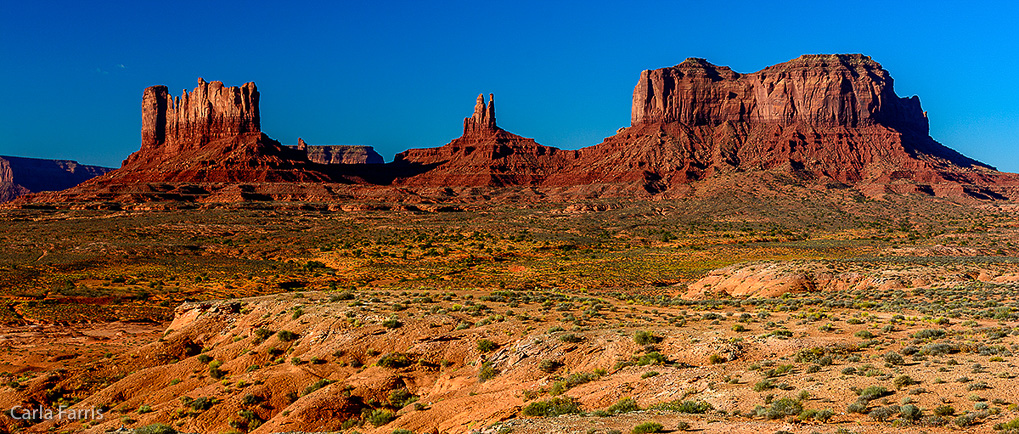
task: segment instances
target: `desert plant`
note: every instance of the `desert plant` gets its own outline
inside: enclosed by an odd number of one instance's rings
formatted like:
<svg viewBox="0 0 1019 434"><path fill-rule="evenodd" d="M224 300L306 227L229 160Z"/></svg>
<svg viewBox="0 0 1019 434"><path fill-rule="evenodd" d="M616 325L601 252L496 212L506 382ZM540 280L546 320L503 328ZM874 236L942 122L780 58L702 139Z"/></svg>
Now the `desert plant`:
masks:
<svg viewBox="0 0 1019 434"><path fill-rule="evenodd" d="M480 382L483 382L495 377L500 373L493 365L491 361L485 361L479 370L478 377Z"/></svg>
<svg viewBox="0 0 1019 434"><path fill-rule="evenodd" d="M905 387L920 383L911 377L907 375L901 375L896 377L893 383L897 389L901 389Z"/></svg>
<svg viewBox="0 0 1019 434"><path fill-rule="evenodd" d="M665 427L661 424L656 422L644 422L634 427L631 431L632 434L639 434L656 433L661 431Z"/></svg>
<svg viewBox="0 0 1019 434"><path fill-rule="evenodd" d="M562 364L555 360L548 359L542 360L539 364L539 369L543 372L551 374L558 370Z"/></svg>
<svg viewBox="0 0 1019 434"><path fill-rule="evenodd" d="M179 432L168 425L160 423L153 424L142 427L135 430L135 434L176 434Z"/></svg>
<svg viewBox="0 0 1019 434"><path fill-rule="evenodd" d="M278 338L283 341L288 342L296 340L300 336L293 332L286 330L282 330L277 333Z"/></svg>
<svg viewBox="0 0 1019 434"><path fill-rule="evenodd" d="M916 406L911 404L907 404L900 407L899 411L901 417L905 420L911 421L915 421L919 420L922 416L922 411Z"/></svg>
<svg viewBox="0 0 1019 434"><path fill-rule="evenodd" d="M634 342L640 345L648 345L658 343L662 340L662 338L649 331L641 330L634 333Z"/></svg>
<svg viewBox="0 0 1019 434"><path fill-rule="evenodd" d="M548 400L533 402L524 407L522 410L523 415L528 416L532 416L551 417L566 414L579 413L580 409L577 403L573 398L565 397L556 397Z"/></svg>
<svg viewBox="0 0 1019 434"><path fill-rule="evenodd" d="M620 399L615 403L607 408L605 412L612 414L618 414L637 411L641 410L637 404L636 400L630 397L625 397Z"/></svg>
<svg viewBox="0 0 1019 434"><path fill-rule="evenodd" d="M369 423L376 427L384 425L390 422L396 418L396 416L393 412L386 410L380 409L376 409L369 412L365 420Z"/></svg>
<svg viewBox="0 0 1019 434"><path fill-rule="evenodd" d="M409 355L397 352L389 353L384 355L378 360L377 365L384 368L389 368L391 369L409 366L413 363Z"/></svg>
<svg viewBox="0 0 1019 434"><path fill-rule="evenodd" d="M661 403L652 405L650 408L656 410L695 414L703 414L713 409L712 405L703 401L687 401L675 400L669 402Z"/></svg>
<svg viewBox="0 0 1019 434"><path fill-rule="evenodd" d="M479 352L483 353L487 353L495 350L499 346L491 341L486 339L482 339L477 341L476 348Z"/></svg>

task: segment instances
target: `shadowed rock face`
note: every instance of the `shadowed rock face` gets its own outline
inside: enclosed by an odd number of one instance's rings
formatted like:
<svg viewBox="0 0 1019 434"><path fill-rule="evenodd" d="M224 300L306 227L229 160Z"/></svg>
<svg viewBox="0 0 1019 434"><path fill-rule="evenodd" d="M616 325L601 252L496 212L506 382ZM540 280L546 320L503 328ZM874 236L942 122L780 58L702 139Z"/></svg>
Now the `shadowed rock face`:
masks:
<svg viewBox="0 0 1019 434"><path fill-rule="evenodd" d="M98 166L82 165L75 161L63 160L53 160L0 156L0 202L5 202L25 194L44 191L56 191L69 188L87 180L106 173L114 169Z"/></svg>

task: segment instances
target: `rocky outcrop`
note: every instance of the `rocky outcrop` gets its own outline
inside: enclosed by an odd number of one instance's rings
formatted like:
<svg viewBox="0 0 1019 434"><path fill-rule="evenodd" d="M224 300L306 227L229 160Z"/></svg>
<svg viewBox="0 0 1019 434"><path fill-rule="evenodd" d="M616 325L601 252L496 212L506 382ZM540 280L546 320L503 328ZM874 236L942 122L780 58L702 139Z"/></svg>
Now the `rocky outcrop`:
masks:
<svg viewBox="0 0 1019 434"><path fill-rule="evenodd" d="M65 160L52 160L16 157L0 156L0 202L6 202L22 195L35 192L63 190L95 177L104 174L114 169L104 167L79 164L75 161Z"/></svg>
<svg viewBox="0 0 1019 434"><path fill-rule="evenodd" d="M309 145L299 137L297 146L292 146L294 149L305 152L308 160L315 164L334 165L373 164L384 164L384 160L382 156L376 152L372 146L362 145Z"/></svg>
<svg viewBox="0 0 1019 434"><path fill-rule="evenodd" d="M535 186L540 185L546 177L558 170L567 160L575 156L575 151L564 151L538 144L532 139L522 137L499 128L496 124L495 117L494 95L490 95L487 107L482 94L478 96L472 117L465 118L462 136L439 148L413 149L395 155L394 166L399 170L424 170L421 174L396 179L398 185L441 187L480 187Z"/></svg>

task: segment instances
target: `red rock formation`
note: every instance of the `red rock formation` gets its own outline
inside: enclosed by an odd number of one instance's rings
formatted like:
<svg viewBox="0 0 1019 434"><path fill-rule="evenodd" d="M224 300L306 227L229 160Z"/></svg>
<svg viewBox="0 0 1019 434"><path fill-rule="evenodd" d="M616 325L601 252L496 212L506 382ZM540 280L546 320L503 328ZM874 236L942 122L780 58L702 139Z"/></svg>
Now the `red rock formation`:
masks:
<svg viewBox="0 0 1019 434"><path fill-rule="evenodd" d="M258 101L259 95L254 83L247 83L241 87L225 87L218 81L209 82L199 79L197 87L189 94L186 90L179 98L170 98L166 86L151 86L144 91L142 110L142 142L140 150L130 155L119 169L90 180L64 192L40 195L28 200L43 201L107 201L130 202L161 200L197 200L211 192L201 184L287 182L319 182L329 180L329 176L314 169L303 152L283 146L260 131Z"/></svg>
<svg viewBox="0 0 1019 434"><path fill-rule="evenodd" d="M185 89L180 97L174 98L169 94L166 86L152 86L144 90L142 109L142 141L140 151L129 157L125 165L140 159L154 160L172 158L185 152L198 149L212 141L260 132L259 106L259 94L254 83L246 83L241 87L226 87L219 81L207 82L199 77L198 86L189 94Z"/></svg>
<svg viewBox="0 0 1019 434"><path fill-rule="evenodd" d="M547 180L546 185L564 186L579 183L636 183L650 194L665 193L677 186L717 174L769 170L790 174L802 179L864 185L873 191L902 189L892 184L915 184L913 189L951 197L959 184L971 185L968 195L992 197L1001 194L992 187L998 182L1015 183L992 168L965 157L937 143L928 136L928 122L917 97L899 98L894 92L890 75L877 63L864 55L808 55L753 73L743 75L700 59L689 59L674 67L642 72L634 91L630 126L596 146L582 149L577 160Z"/></svg>
<svg viewBox="0 0 1019 434"><path fill-rule="evenodd" d="M422 174L401 178L396 181L398 185L443 187L456 186L478 187L533 186L540 184L547 176L555 172L574 152L540 145L532 139L522 137L503 130L496 125L495 116L494 96L490 94L489 102L486 108L483 95L478 96L473 115L464 119L464 130L462 136L439 148L411 149L396 155L393 165L404 170L424 170Z"/></svg>

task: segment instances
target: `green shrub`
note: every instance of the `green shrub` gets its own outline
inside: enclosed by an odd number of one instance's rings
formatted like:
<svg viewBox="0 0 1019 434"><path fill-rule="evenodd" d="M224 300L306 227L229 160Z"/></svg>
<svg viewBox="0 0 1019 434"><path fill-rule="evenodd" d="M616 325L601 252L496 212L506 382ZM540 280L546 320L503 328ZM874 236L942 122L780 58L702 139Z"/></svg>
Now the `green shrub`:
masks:
<svg viewBox="0 0 1019 434"><path fill-rule="evenodd" d="M489 340L485 339L480 339L482 340L477 341L476 347L479 352L484 353L488 353L495 350L498 346L497 344Z"/></svg>
<svg viewBox="0 0 1019 434"><path fill-rule="evenodd" d="M675 400L669 402L661 403L653 405L649 408L657 410L679 412L679 413L702 414L714 409L712 405L703 401L687 401Z"/></svg>
<svg viewBox="0 0 1019 434"><path fill-rule="evenodd" d="M956 411L953 406L947 405L941 405L933 410L933 414L937 416L943 417L948 416L953 416Z"/></svg>
<svg viewBox="0 0 1019 434"><path fill-rule="evenodd" d="M399 321L398 317L393 316L389 318L382 323L383 326L390 329L400 328L403 324Z"/></svg>
<svg viewBox="0 0 1019 434"><path fill-rule="evenodd" d="M551 374L558 370L562 365L559 361L551 360L545 359L547 360L542 360L539 364L539 369L543 372Z"/></svg>
<svg viewBox="0 0 1019 434"><path fill-rule="evenodd" d="M754 385L753 390L756 392L762 392L768 390L773 389L775 386L773 381L769 379L764 379Z"/></svg>
<svg viewBox="0 0 1019 434"><path fill-rule="evenodd" d="M920 383L907 375L901 375L896 377L893 383L897 389L901 389L905 387Z"/></svg>
<svg viewBox="0 0 1019 434"><path fill-rule="evenodd" d="M197 359L200 363L204 364L208 364L212 359L212 357L206 354L198 354Z"/></svg>
<svg viewBox="0 0 1019 434"><path fill-rule="evenodd" d="M630 397L624 397L619 400L615 403L606 409L606 411L612 414L618 414L630 412L639 411L640 408L637 404L636 400Z"/></svg>
<svg viewBox="0 0 1019 434"><path fill-rule="evenodd" d="M884 422L890 419L894 414L896 409L889 407L877 407L868 413L868 416L872 419L879 422Z"/></svg>
<svg viewBox="0 0 1019 434"><path fill-rule="evenodd" d="M311 384L305 388L302 395L307 395L316 391L332 383L334 381L327 379L321 379Z"/></svg>
<svg viewBox="0 0 1019 434"><path fill-rule="evenodd" d="M388 398L389 404L396 408L402 408L418 400L418 397L412 394L406 389L397 389L390 392Z"/></svg>
<svg viewBox="0 0 1019 434"><path fill-rule="evenodd" d="M860 400L869 401L889 395L892 393L885 388L881 386L870 386L858 392L859 398Z"/></svg>
<svg viewBox="0 0 1019 434"><path fill-rule="evenodd" d="M802 404L797 400L790 398L782 398L772 402L771 406L767 408L759 408L757 412L758 416L763 416L767 419L779 419L791 415L798 415L803 411Z"/></svg>
<svg viewBox="0 0 1019 434"><path fill-rule="evenodd" d="M667 358L663 355L656 351L652 351L641 356L637 359L636 364L640 366L653 365L660 365L667 364L668 362Z"/></svg>
<svg viewBox="0 0 1019 434"><path fill-rule="evenodd" d="M379 409L375 409L370 412L366 418L367 422L372 424L373 426L378 427L386 424L397 418L396 415L391 411Z"/></svg>
<svg viewBox="0 0 1019 434"><path fill-rule="evenodd" d="M637 434L656 433L661 431L665 427L661 424L656 422L644 422L634 427L631 431L632 434Z"/></svg>
<svg viewBox="0 0 1019 434"><path fill-rule="evenodd" d="M559 340L565 343L578 343L582 341L584 339L574 334L566 334L559 337Z"/></svg>
<svg viewBox="0 0 1019 434"><path fill-rule="evenodd" d="M296 340L300 336L292 331L282 330L277 333L278 338L283 341L288 342Z"/></svg>
<svg viewBox="0 0 1019 434"><path fill-rule="evenodd" d="M222 361L214 360L208 364L208 369L210 377L217 380L223 378L226 374L226 372L219 369L223 363Z"/></svg>
<svg viewBox="0 0 1019 434"><path fill-rule="evenodd" d="M576 386L598 379L600 376L596 373L577 372L560 381L555 382L549 392L553 396L559 395Z"/></svg>
<svg viewBox="0 0 1019 434"><path fill-rule="evenodd" d="M267 339L273 334L273 332L264 328L259 328L254 331L255 337L257 341L263 341Z"/></svg>
<svg viewBox="0 0 1019 434"><path fill-rule="evenodd" d="M139 428L135 430L135 434L176 434L179 432L167 424L156 423Z"/></svg>
<svg viewBox="0 0 1019 434"><path fill-rule="evenodd" d="M256 405L262 402L264 398L253 394L247 393L242 399L242 405L249 406Z"/></svg>
<svg viewBox="0 0 1019 434"><path fill-rule="evenodd" d="M883 357L884 361L892 365L901 365L905 363L904 358L898 353L892 351L888 351Z"/></svg>
<svg viewBox="0 0 1019 434"><path fill-rule="evenodd" d="M942 338L946 336L946 332L941 329L926 329L915 332L911 337L918 339L938 339Z"/></svg>
<svg viewBox="0 0 1019 434"><path fill-rule="evenodd" d="M481 383L495 377L500 373L493 365L491 361L485 361L479 370L478 376Z"/></svg>
<svg viewBox="0 0 1019 434"><path fill-rule="evenodd" d="M634 342L639 345L648 345L657 343L661 342L662 338L649 331L645 331L641 330L634 333Z"/></svg>
<svg viewBox="0 0 1019 434"><path fill-rule="evenodd" d="M392 434L414 434L413 431L407 429L399 428L398 429L394 429L391 433Z"/></svg>
<svg viewBox="0 0 1019 434"><path fill-rule="evenodd" d="M855 336L864 339L870 339L874 338L875 335L871 332L867 330L860 330L853 335Z"/></svg>
<svg viewBox="0 0 1019 434"><path fill-rule="evenodd" d="M400 368L410 366L413 362L410 356L406 354L397 352L389 353L384 355L378 360L377 365L384 368L391 368L389 369Z"/></svg>
<svg viewBox="0 0 1019 434"><path fill-rule="evenodd" d="M899 411L901 417L905 420L911 421L915 421L919 420L922 416L922 411L916 406L911 404L907 404L900 407Z"/></svg>
<svg viewBox="0 0 1019 434"><path fill-rule="evenodd" d="M579 413L580 409L577 403L573 398L565 397L556 397L548 400L533 402L524 407L522 411L523 415L528 416L552 417L564 414L572 414Z"/></svg>
<svg viewBox="0 0 1019 434"><path fill-rule="evenodd" d="M1008 433L1014 433L1019 432L1019 417L1010 421L998 424L994 426L994 429L1000 431L1004 431Z"/></svg>

